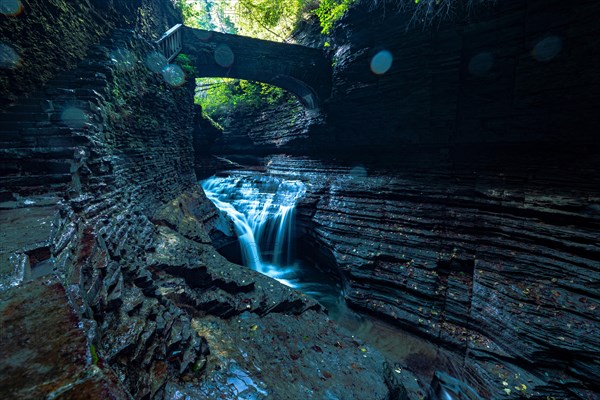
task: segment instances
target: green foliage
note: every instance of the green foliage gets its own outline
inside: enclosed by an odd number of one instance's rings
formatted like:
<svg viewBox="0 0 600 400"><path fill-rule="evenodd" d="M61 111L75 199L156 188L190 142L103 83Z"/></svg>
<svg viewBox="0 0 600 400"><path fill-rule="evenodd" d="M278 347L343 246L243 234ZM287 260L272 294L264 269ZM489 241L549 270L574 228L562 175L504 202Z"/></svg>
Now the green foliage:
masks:
<svg viewBox="0 0 600 400"><path fill-rule="evenodd" d="M231 0L172 0L173 4L181 10L183 18L184 24L193 28L198 28L208 30L215 30L230 33L237 33L236 27L227 11L230 9Z"/></svg>
<svg viewBox="0 0 600 400"><path fill-rule="evenodd" d="M197 80L197 86L195 98L195 103L202 106L203 112L218 122L222 121L228 113L234 110L257 110L284 100L287 94L280 88L271 85L243 80L238 80L223 78L201 78Z"/></svg>
<svg viewBox="0 0 600 400"><path fill-rule="evenodd" d="M204 0L172 0L175 5L181 10L184 24L191 27L210 30L214 30L215 26L212 22L210 14L212 3Z"/></svg>
<svg viewBox="0 0 600 400"><path fill-rule="evenodd" d="M237 17L236 24L240 34L256 37L267 40L282 41L286 41L290 36L301 19L304 11L307 0L238 0L235 9Z"/></svg>
<svg viewBox="0 0 600 400"><path fill-rule="evenodd" d="M170 0L181 9L185 24L192 27L238 34L276 41L288 41L301 22L316 16L320 23L323 34L330 34L334 26L356 0ZM478 6L493 4L498 0L367 0L372 8L382 8L383 14L388 9L399 11L407 10L413 14L411 24L426 24L437 19L464 14L468 15L471 9Z"/></svg>
<svg viewBox="0 0 600 400"><path fill-rule="evenodd" d="M96 348L94 345L90 345L90 352L92 359L92 363L95 365L97 365L99 361L99 358L97 354Z"/></svg>
<svg viewBox="0 0 600 400"><path fill-rule="evenodd" d="M171 0L182 12L184 24L191 27L230 33L237 33L242 35L277 41L286 41L301 21L310 17L312 12L319 6L319 0L186 0Z"/></svg>
<svg viewBox="0 0 600 400"><path fill-rule="evenodd" d="M187 75L192 75L193 77L197 73L196 69L188 55L184 53L180 53L174 60L176 64L178 64Z"/></svg>
<svg viewBox="0 0 600 400"><path fill-rule="evenodd" d="M350 5L357 0L321 0L318 8L314 11L319 19L322 29L322 34L329 34L333 28L335 23L346 13Z"/></svg>

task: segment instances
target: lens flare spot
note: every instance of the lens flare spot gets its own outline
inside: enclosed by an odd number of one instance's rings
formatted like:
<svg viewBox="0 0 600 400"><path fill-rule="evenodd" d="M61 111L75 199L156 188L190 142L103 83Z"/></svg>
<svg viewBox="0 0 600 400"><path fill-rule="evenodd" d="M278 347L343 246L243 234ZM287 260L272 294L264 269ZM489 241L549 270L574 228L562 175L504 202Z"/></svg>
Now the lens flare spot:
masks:
<svg viewBox="0 0 600 400"><path fill-rule="evenodd" d="M173 86L182 86L185 82L185 74L182 69L178 65L171 64L167 66L162 70L162 75L167 83Z"/></svg>
<svg viewBox="0 0 600 400"><path fill-rule="evenodd" d="M82 110L75 107L71 107L64 110L61 115L61 120L69 127L78 129L83 128L89 119L88 115Z"/></svg>
<svg viewBox="0 0 600 400"><path fill-rule="evenodd" d="M234 62L235 57L233 52L230 47L224 44L220 44L215 50L214 55L215 62L220 66L226 68L230 67Z"/></svg>
<svg viewBox="0 0 600 400"><path fill-rule="evenodd" d="M349 173L352 178L357 179L362 179L367 177L368 175L367 169L363 166L359 165L352 168Z"/></svg>
<svg viewBox="0 0 600 400"><path fill-rule="evenodd" d="M213 32L209 31L196 31L198 32L194 32L197 39L198 39L205 42L210 40L212 38L213 34Z"/></svg>
<svg viewBox="0 0 600 400"><path fill-rule="evenodd" d="M487 52L481 52L471 58L468 67L470 73L475 76L482 77L487 75L491 70L494 64L494 57L491 53Z"/></svg>
<svg viewBox="0 0 600 400"><path fill-rule="evenodd" d="M145 64L147 68L151 71L155 73L160 73L166 68L168 64L167 60L163 54L157 52L153 52L148 55L145 60Z"/></svg>
<svg viewBox="0 0 600 400"><path fill-rule="evenodd" d="M371 61L370 66L372 72L379 75L384 74L391 68L393 61L393 57L391 53L387 50L381 50L373 57Z"/></svg>
<svg viewBox="0 0 600 400"><path fill-rule="evenodd" d="M0 0L0 13L9 16L16 16L20 14L23 10L23 6L20 0Z"/></svg>
<svg viewBox="0 0 600 400"><path fill-rule="evenodd" d="M0 42L0 68L7 69L12 69L17 67L21 64L21 59L17 52L13 48L7 44Z"/></svg>
<svg viewBox="0 0 600 400"><path fill-rule="evenodd" d="M541 62L549 61L553 59L561 52L562 48L562 41L560 37L553 35L546 37L542 39L534 46L533 53L533 57L537 60Z"/></svg>
<svg viewBox="0 0 600 400"><path fill-rule="evenodd" d="M119 70L131 70L135 66L136 60L135 55L130 51L126 49L118 48L120 49L113 50L110 54L111 61L114 63Z"/></svg>

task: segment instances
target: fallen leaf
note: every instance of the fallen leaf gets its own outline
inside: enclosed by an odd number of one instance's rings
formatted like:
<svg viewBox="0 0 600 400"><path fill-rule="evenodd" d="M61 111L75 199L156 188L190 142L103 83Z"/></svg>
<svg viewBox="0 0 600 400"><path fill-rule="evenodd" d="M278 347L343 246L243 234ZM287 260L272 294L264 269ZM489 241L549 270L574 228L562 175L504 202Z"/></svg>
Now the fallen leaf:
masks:
<svg viewBox="0 0 600 400"><path fill-rule="evenodd" d="M310 347L312 348L311 349L317 352L322 353L323 353L322 347L321 349L318 345L314 345Z"/></svg>

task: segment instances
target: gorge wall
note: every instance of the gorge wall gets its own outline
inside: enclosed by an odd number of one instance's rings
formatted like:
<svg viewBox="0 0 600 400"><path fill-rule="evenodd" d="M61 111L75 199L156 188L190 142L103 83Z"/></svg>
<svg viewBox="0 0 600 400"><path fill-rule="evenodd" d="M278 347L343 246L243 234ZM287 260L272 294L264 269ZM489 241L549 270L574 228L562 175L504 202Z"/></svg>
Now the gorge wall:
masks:
<svg viewBox="0 0 600 400"><path fill-rule="evenodd" d="M288 153L256 162L270 174L305 181L309 190L300 207L305 255L318 256L325 269L343 274L346 301L353 307L378 316L439 346L436 355L418 353L402 361L403 367L428 377L434 386L450 387L459 379L485 398L596 399L600 380L598 323L600 259L598 210L600 206L598 116L594 110L600 95L597 65L600 55L597 25L589 16L599 13L598 3L592 2L502 1L429 27L411 23L412 14L372 8L364 1L349 11L333 35L331 52L334 65L333 95L325 107L324 123L314 123L285 107L234 123L210 151L252 167L249 155ZM393 55L392 68L377 76L370 69L371 58L384 48ZM293 121L303 136L267 136ZM221 164L222 170L241 167Z"/></svg>
<svg viewBox="0 0 600 400"><path fill-rule="evenodd" d="M468 151L468 156L498 157L501 149L523 154L532 151L532 146L560 147L565 143L572 151L599 144L595 134L600 122L594 109L600 95L596 65L600 57L597 41L597 26L588 16L598 14L598 4L592 1L570 2L533 0L525 1L504 0L493 5L476 7L468 13L455 8L452 20L435 21L426 27L415 21L410 9L398 13L390 4L386 10L372 7L369 1L359 2L341 21L331 37L329 50L334 68L333 95L326 104L327 124L319 129L313 129L310 136L287 147L279 143L278 147L285 152L362 153L368 149L391 156L400 154L410 157L417 149L419 154L430 153L435 159L456 154L459 160ZM381 50L388 50L394 58L390 70L380 75L371 72L370 61ZM267 144L257 139L257 149ZM312 37L301 37L304 41L313 43Z"/></svg>
<svg viewBox="0 0 600 400"><path fill-rule="evenodd" d="M332 323L316 301L223 258L215 251L208 234L216 229L231 232L232 227L216 211L200 189L194 171L193 132L194 128L193 80L174 83L154 68L154 47L150 41L170 26L171 2L83 2L79 5L31 0L23 3L22 14L7 17L11 25L31 29L32 16L70 23L40 26L38 35L49 34L49 41L81 35L77 54L66 53L62 68L56 57L48 60L49 75L25 84L17 78L44 67L46 53L56 50L42 46L28 56L27 63L2 70L2 79L19 83L8 89L10 104L1 115L0 280L0 393L7 398L209 398L321 398L326 397L387 399L403 387L389 376L392 371L378 352ZM35 44L30 36L15 37L11 46L23 56ZM51 14L38 13L56 5ZM106 18L90 21L88 15Z"/></svg>
<svg viewBox="0 0 600 400"><path fill-rule="evenodd" d="M3 39L21 58L2 70L0 230L0 387L4 397L125 398L233 398L237 397L389 399L402 398L438 397L452 388L482 398L595 399L598 394L598 361L599 193L595 103L598 97L598 42L586 39L597 33L594 2L503 1L469 21L445 22L428 30L419 25L405 30L411 15L388 13L359 4L343 21L333 40L334 92L322 115L311 114L294 106L263 110L251 124L251 113L236 121L212 149L194 110L190 82L173 86L147 67L147 57L155 50L149 42L178 20L168 1L85 1L76 3L28 0L19 16L2 16ZM273 174L305 180L309 189L299 209L304 250L343 278L346 302L433 342L437 352L415 352L388 365L377 351L332 323L314 300L224 259L214 250L215 232L232 235L232 228L198 190L194 168L206 175L210 170L198 154L218 156L216 169L232 164L221 156L242 155ZM395 56L393 66L386 74L374 76L368 68L372 54L385 47ZM270 152L287 152L295 155L259 158ZM541 41L543 52L531 54Z"/></svg>
<svg viewBox="0 0 600 400"><path fill-rule="evenodd" d="M296 157L275 156L268 159L267 173L307 182L307 196L300 202L299 213L305 254L317 257L325 270L343 274L346 302L355 308L377 316L434 343L439 348L434 354L417 351L400 362L404 367L435 382L434 371L443 371L473 388L483 398L594 398L598 381L598 264L599 250L596 235L600 222L597 217L600 195L597 176L540 171L524 173L518 169L437 169L430 167L397 168Z"/></svg>
<svg viewBox="0 0 600 400"><path fill-rule="evenodd" d="M182 18L173 6L157 0L136 0L132 1L114 0L86 0L75 3L58 0L43 2L35 0L24 0L5 5L8 11L13 3L20 6L11 13L1 16L0 32L2 36L2 75L0 75L0 107L4 107L26 93L30 93L60 72L73 68L85 57L90 47L116 28L127 29L134 29L148 39L155 39Z"/></svg>

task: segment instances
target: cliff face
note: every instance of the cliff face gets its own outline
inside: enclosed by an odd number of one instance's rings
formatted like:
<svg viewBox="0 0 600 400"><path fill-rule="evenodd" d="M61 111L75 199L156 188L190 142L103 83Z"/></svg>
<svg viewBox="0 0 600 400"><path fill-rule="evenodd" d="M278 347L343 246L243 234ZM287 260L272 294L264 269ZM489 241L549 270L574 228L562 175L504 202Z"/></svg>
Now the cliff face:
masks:
<svg viewBox="0 0 600 400"><path fill-rule="evenodd" d="M11 4L15 3L15 10L8 15L1 15L0 33L2 37L2 60L3 64L0 76L0 107L3 108L24 94L30 93L60 72L74 68L86 55L91 46L96 44L115 28L134 29L148 39L155 39L181 19L178 11L169 3L158 0L87 0L75 2L60 0L44 1L30 0L12 2L6 5L7 10L11 8Z"/></svg>
<svg viewBox="0 0 600 400"><path fill-rule="evenodd" d="M363 398L386 399L401 387L387 376L391 371L378 352L333 325L316 301L245 268L225 261L214 249L208 233L216 229L231 231L199 188L194 171L193 133L194 120L192 80L175 85L166 81L149 60L155 50L147 39L131 29L114 29L100 40L95 39L121 20L116 19L87 37L85 58L74 68L66 71L51 62L52 78L26 96L19 96L2 115L1 138L0 243L0 325L0 391L4 397L127 398L175 398L182 394L195 398L267 398ZM164 13L154 18L144 14L145 6L126 3L135 17L130 20L141 31L162 25ZM83 3L81 11L65 4L56 15L60 21L72 11L93 13L100 5L125 12L114 3ZM42 66L43 52L34 54L25 72ZM70 67L80 55L65 54L65 67ZM59 25L64 37L73 28ZM331 365L339 366L339 370L329 371Z"/></svg>
<svg viewBox="0 0 600 400"><path fill-rule="evenodd" d="M600 195L597 176L554 172L548 174L542 169L524 174L515 166L492 170L376 167L318 161L304 158L273 157L268 161L268 172L308 182L308 194L299 206L306 251L317 252L326 268L341 272L345 283L345 298L351 306L378 316L431 341L438 346L437 356L424 362L465 382L485 398L532 396L564 398L594 398L593 386L598 384L597 309L600 303L597 292L598 260L600 249L594 239L600 223L597 217ZM409 357L401 362L408 370L419 371L419 364ZM505 395L503 382L508 382L513 395ZM523 384L527 390L513 390Z"/></svg>
<svg viewBox="0 0 600 400"><path fill-rule="evenodd" d="M597 143L594 133L600 125L599 119L591 110L600 95L597 69L591 67L590 61L597 63L600 56L596 27L587 16L598 13L598 3L590 1L573 3L535 0L523 1L506 0L489 7L475 7L470 16L456 16L457 21L436 23L428 28L410 21L412 14L370 11L365 4L344 19L335 34L334 61L335 65L334 94L329 111L329 123L337 127L345 146L371 146L382 150L404 146L441 147L453 151L466 146L486 147L495 144L518 144L533 143L576 146ZM371 70L371 60L381 50L389 51L393 60L388 72L378 75Z"/></svg>
<svg viewBox="0 0 600 400"><path fill-rule="evenodd" d="M261 110L235 110L227 120L223 132L207 150L212 154L226 154L230 152L237 154L265 155L275 153L284 149L296 147L296 152L306 148L306 141L309 137L311 130L324 124L324 116L318 110L309 110L303 107L293 96L287 102L268 106Z"/></svg>
<svg viewBox="0 0 600 400"><path fill-rule="evenodd" d="M306 181L309 192L300 207L305 250L320 255L322 264L344 276L346 301L354 307L376 315L433 342L439 349L434 358L419 354L400 361L403 366L417 373L426 364L449 375L423 374L422 379L443 393L460 379L484 398L596 398L599 381L598 284L600 251L597 241L599 197L597 132L600 122L594 108L599 99L598 72L589 62L600 57L596 25L588 16L598 12L598 2L550 2L535 1L502 1L455 21L427 27L409 25L411 15L368 8L365 1L347 15L333 37L334 91L326 106L326 124L315 126L288 146L272 127L291 123L275 113L267 122L256 116L240 121L224 146L211 148L218 154L252 154L263 155L265 149L307 157L272 157L263 162L269 173ZM391 68L381 75L370 69L373 57L384 49L394 57ZM254 131L274 134L254 136Z"/></svg>

